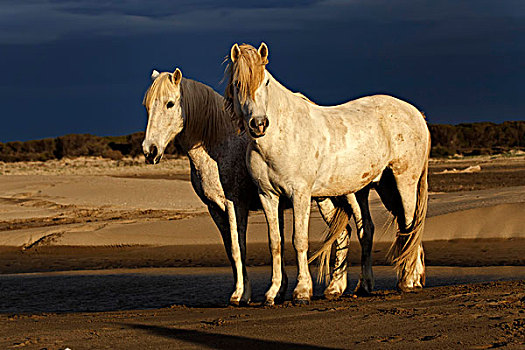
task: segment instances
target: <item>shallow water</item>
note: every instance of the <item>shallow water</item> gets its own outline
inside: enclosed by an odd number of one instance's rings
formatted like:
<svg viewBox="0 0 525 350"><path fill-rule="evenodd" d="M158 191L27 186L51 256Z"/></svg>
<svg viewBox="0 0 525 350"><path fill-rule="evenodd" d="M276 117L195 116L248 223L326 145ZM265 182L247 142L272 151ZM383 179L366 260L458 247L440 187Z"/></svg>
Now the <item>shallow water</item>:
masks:
<svg viewBox="0 0 525 350"><path fill-rule="evenodd" d="M232 274L230 268L149 268L147 269L126 269L87 271L75 271L40 273L0 275L0 313L69 312L93 312L167 307L173 305L185 305L195 307L226 307L233 283ZM494 267L427 267L427 287L504 280L525 279L525 266L496 266ZM265 292L270 280L270 267L253 267L248 269L252 287L252 300L256 302L263 301ZM391 289L395 288L395 275L391 267L375 266L374 270L377 290ZM287 269L289 280L287 299L291 299L292 290L295 285L296 268L292 267ZM359 267L351 267L349 271L349 293L354 286L359 275ZM314 294L321 297L323 288L316 284Z"/></svg>

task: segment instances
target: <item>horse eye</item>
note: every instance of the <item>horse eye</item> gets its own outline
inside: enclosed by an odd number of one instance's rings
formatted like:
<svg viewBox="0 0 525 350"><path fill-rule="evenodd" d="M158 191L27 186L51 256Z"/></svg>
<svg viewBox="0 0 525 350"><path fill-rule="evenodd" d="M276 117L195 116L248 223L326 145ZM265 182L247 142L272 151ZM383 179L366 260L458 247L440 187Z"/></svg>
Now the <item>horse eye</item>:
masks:
<svg viewBox="0 0 525 350"><path fill-rule="evenodd" d="M168 109L173 107L174 106L174 102L170 101L169 101L166 106Z"/></svg>
<svg viewBox="0 0 525 350"><path fill-rule="evenodd" d="M265 85L268 86L270 81L269 79L267 80Z"/></svg>

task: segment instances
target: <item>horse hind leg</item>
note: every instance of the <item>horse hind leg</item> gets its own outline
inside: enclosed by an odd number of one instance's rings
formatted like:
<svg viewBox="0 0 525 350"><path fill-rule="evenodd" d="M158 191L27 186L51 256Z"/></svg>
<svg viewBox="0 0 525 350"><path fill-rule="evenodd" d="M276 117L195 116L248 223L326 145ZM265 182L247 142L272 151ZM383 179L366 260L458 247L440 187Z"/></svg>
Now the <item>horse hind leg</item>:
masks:
<svg viewBox="0 0 525 350"><path fill-rule="evenodd" d="M361 271L359 280L354 292L357 295L370 295L374 287L374 279L372 267L372 256L371 258L374 231L374 227L370 213L368 201L370 187L367 187L357 192L353 199L352 206L353 207L358 238L361 246Z"/></svg>
<svg viewBox="0 0 525 350"><path fill-rule="evenodd" d="M398 288L404 291L408 291L423 287L425 279L424 251L422 245L422 233L424 220L426 215L427 195L427 187L426 170L420 177L415 179L410 173L397 174L391 173L392 177L384 176L386 182L380 183L378 191L387 208L393 212L397 219L398 225L398 233L389 253L390 256L395 265L398 278ZM398 191L393 191L394 187Z"/></svg>
<svg viewBox="0 0 525 350"><path fill-rule="evenodd" d="M346 225L346 230L342 231L336 241L335 246L336 251L334 269L329 284L325 290L324 295L326 299L335 299L341 296L347 288L347 258L351 229L350 225ZM321 214L326 223L329 224L335 213L335 207L331 199L327 198L316 202L317 203Z"/></svg>

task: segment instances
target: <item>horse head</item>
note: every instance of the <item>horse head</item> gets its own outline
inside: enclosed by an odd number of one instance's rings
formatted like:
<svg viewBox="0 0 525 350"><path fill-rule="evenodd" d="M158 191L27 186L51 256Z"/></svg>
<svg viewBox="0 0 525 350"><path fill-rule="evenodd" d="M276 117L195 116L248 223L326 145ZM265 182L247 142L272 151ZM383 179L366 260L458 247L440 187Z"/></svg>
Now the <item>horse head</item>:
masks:
<svg viewBox="0 0 525 350"><path fill-rule="evenodd" d="M227 70L227 75L229 75L229 82L225 93L225 97L233 109L235 115L245 123L250 134L254 139L265 135L270 122L266 112L268 101L268 90L270 82L270 75L265 68L268 61L268 46L262 42L258 50L250 45L244 44L242 45L234 44L231 49L230 58L231 62Z"/></svg>
<svg viewBox="0 0 525 350"><path fill-rule="evenodd" d="M165 72L160 73L154 70L151 76L152 83L145 95L143 102L148 114L148 121L145 136L142 145L147 164L157 164L162 157L165 149L169 142L177 135L181 132L184 126L184 119L182 105L181 87L182 73L178 67L173 73Z"/></svg>

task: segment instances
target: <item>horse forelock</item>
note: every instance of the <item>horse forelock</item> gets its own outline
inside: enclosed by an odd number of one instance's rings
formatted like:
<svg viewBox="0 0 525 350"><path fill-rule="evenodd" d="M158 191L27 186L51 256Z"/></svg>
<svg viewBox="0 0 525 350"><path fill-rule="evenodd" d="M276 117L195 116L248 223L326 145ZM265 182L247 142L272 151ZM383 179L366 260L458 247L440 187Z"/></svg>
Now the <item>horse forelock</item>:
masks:
<svg viewBox="0 0 525 350"><path fill-rule="evenodd" d="M254 98L255 92L264 79L264 71L268 60L261 57L257 50L252 45L244 44L239 46L240 53L237 59L233 62L229 62L226 72L228 76L228 84L226 90L226 98L232 98L232 93L233 85L236 84L238 88L238 92L240 101L243 102L249 97Z"/></svg>
<svg viewBox="0 0 525 350"><path fill-rule="evenodd" d="M229 111L233 120L237 123L240 130L244 130L244 123L241 116L236 114L233 105L233 93L234 85L238 85L238 96L241 103L244 103L248 97L254 98L255 92L264 79L264 73L266 64L268 64L268 60L261 57L258 52L253 46L246 44L239 45L240 54L236 61L232 62L230 56L225 59L228 63L225 72L225 78L228 82L225 89L224 96L224 108Z"/></svg>
<svg viewBox="0 0 525 350"><path fill-rule="evenodd" d="M167 72L163 72L154 80L146 92L143 101L144 106L149 109L154 100L158 99L162 99L170 96L174 91L174 86L171 80L171 74Z"/></svg>

